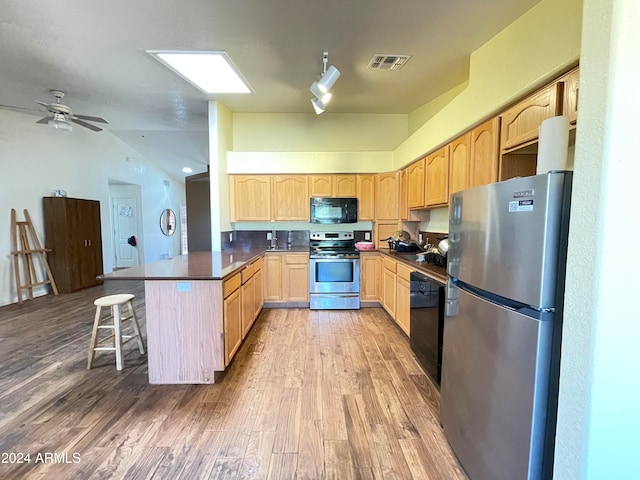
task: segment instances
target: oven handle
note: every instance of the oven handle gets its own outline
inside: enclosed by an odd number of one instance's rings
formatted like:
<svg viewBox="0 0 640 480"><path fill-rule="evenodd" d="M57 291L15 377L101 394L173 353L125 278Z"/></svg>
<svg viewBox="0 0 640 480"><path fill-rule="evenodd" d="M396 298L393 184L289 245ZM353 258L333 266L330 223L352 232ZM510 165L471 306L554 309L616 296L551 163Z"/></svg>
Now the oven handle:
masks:
<svg viewBox="0 0 640 480"><path fill-rule="evenodd" d="M358 255L347 255L339 256L327 255L323 255L321 256L311 256L310 259L313 260L345 260L345 261L350 260L358 259L361 257Z"/></svg>

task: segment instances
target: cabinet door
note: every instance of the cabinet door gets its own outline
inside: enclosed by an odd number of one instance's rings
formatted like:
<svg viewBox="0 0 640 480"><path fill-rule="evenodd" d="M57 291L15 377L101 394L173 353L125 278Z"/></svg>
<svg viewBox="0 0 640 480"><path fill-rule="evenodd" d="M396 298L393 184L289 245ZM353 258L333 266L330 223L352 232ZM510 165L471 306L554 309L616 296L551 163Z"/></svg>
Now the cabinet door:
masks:
<svg viewBox="0 0 640 480"><path fill-rule="evenodd" d="M393 318L395 318L396 286L396 273L385 268L383 268L383 274L382 295L383 307L389 314Z"/></svg>
<svg viewBox="0 0 640 480"><path fill-rule="evenodd" d="M284 300L283 292L282 288L283 280L282 272L283 268L283 254L275 253L266 253L263 266L264 271L263 284L263 289L264 301L271 302L280 302Z"/></svg>
<svg viewBox="0 0 640 480"><path fill-rule="evenodd" d="M237 289L226 298L224 299L223 306L225 345L224 349L225 353L225 366L227 366L239 347L242 341L242 328L241 323L242 313L241 290Z"/></svg>
<svg viewBox="0 0 640 480"><path fill-rule="evenodd" d="M356 175L333 175L333 196L338 197L356 197Z"/></svg>
<svg viewBox="0 0 640 480"><path fill-rule="evenodd" d="M498 150L500 118L496 117L472 129L470 138L471 146L469 185L471 187L497 182L498 178Z"/></svg>
<svg viewBox="0 0 640 480"><path fill-rule="evenodd" d="M246 336L253 323L253 319L255 318L255 276L253 276L243 284L241 288L242 302L242 339Z"/></svg>
<svg viewBox="0 0 640 480"><path fill-rule="evenodd" d="M408 198L408 170L409 169L405 168L400 171L400 193L399 208L400 220L408 220L410 212L409 213Z"/></svg>
<svg viewBox="0 0 640 480"><path fill-rule="evenodd" d="M235 221L267 221L271 220L271 195L270 176L266 175L233 175L231 183L232 190L231 192L232 210Z"/></svg>
<svg viewBox="0 0 640 480"><path fill-rule="evenodd" d="M285 176L275 176L273 180L272 202L273 214L273 219L277 221L309 221L309 197L308 179L306 175L287 175Z"/></svg>
<svg viewBox="0 0 640 480"><path fill-rule="evenodd" d="M310 189L310 197L331 197L333 189L332 188L332 175L309 175Z"/></svg>
<svg viewBox="0 0 640 480"><path fill-rule="evenodd" d="M408 208L421 208L425 206L425 159L424 158L415 162L407 167L407 180Z"/></svg>
<svg viewBox="0 0 640 480"><path fill-rule="evenodd" d="M360 297L362 301L371 301L380 302L380 293L381 263L379 253L361 253L361 259L360 280L361 284Z"/></svg>
<svg viewBox="0 0 640 480"><path fill-rule="evenodd" d="M410 335L410 282L398 275L396 286L396 313L395 318L396 322L406 335Z"/></svg>
<svg viewBox="0 0 640 480"><path fill-rule="evenodd" d="M290 302L309 302L309 259L307 254L286 254L285 259L283 285L285 301Z"/></svg>
<svg viewBox="0 0 640 480"><path fill-rule="evenodd" d="M399 172L390 172L375 175L376 207L376 220L399 220Z"/></svg>
<svg viewBox="0 0 640 480"><path fill-rule="evenodd" d="M254 320L258 317L264 303L263 289L262 270L258 270L254 277L254 297L255 301L254 306L255 311L254 316Z"/></svg>
<svg viewBox="0 0 640 480"><path fill-rule="evenodd" d="M425 162L426 174L426 191L425 198L427 206L447 205L448 201L449 165L449 146L447 145L428 155Z"/></svg>
<svg viewBox="0 0 640 480"><path fill-rule="evenodd" d="M374 209L375 203L375 198L374 175L356 175L356 195L358 199L358 220L373 220L375 211Z"/></svg>
<svg viewBox="0 0 640 480"><path fill-rule="evenodd" d="M556 83L545 88L535 93L509 109L501 115L501 149L503 152L529 143L537 139L539 126L542 121L548 118L558 115L559 111L560 96L558 92L560 85Z"/></svg>
<svg viewBox="0 0 640 480"><path fill-rule="evenodd" d="M450 143L449 186L449 194L469 188L470 162L470 139L471 135L469 131L468 133L456 139Z"/></svg>
<svg viewBox="0 0 640 480"><path fill-rule="evenodd" d="M569 116L570 125L575 126L577 122L578 101L579 91L579 69L575 69L564 77L562 80L564 83L563 108L562 114Z"/></svg>

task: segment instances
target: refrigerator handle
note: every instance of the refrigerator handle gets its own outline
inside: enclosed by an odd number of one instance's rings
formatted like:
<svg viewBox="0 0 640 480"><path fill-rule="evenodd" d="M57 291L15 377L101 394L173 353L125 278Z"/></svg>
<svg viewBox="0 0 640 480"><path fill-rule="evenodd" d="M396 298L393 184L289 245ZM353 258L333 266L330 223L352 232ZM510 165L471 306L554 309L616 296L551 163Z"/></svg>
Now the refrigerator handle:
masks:
<svg viewBox="0 0 640 480"><path fill-rule="evenodd" d="M457 316L459 311L459 303L460 289L450 281L452 280L448 278L446 289L445 317L445 318Z"/></svg>

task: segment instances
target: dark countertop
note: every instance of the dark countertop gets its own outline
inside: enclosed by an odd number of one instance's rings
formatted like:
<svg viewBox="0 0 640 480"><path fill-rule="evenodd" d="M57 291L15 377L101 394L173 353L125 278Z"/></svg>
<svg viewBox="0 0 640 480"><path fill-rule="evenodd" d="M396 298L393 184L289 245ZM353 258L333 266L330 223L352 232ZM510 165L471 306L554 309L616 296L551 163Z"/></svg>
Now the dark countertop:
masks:
<svg viewBox="0 0 640 480"><path fill-rule="evenodd" d="M443 283L446 283L447 275L446 268L437 266L426 262L417 262L417 254L413 253L399 253L394 250L386 249L380 249L378 250L373 250L402 262L416 269L415 270L425 274Z"/></svg>
<svg viewBox="0 0 640 480"><path fill-rule="evenodd" d="M195 252L130 268L118 270L97 277L102 280L213 280L220 280L238 271L254 260L265 254L265 248L242 249L238 248L219 252ZM308 253L309 249L305 248L266 250L266 252L297 253L301 252Z"/></svg>

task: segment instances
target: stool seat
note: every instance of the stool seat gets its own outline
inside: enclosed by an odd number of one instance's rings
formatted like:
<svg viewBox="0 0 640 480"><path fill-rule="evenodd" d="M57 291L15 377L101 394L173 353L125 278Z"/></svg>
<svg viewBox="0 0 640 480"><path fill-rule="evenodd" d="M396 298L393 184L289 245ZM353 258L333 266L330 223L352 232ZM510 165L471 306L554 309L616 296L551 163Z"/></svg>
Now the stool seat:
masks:
<svg viewBox="0 0 640 480"><path fill-rule="evenodd" d="M94 305L104 307L123 304L133 299L135 295L129 294L117 294L113 295L104 296L99 298L94 301Z"/></svg>
<svg viewBox="0 0 640 480"><path fill-rule="evenodd" d="M87 364L87 369L91 369L96 351L115 351L116 357L116 370L123 370L122 347L123 343L127 341L135 338L137 342L140 353L144 355L145 351L132 301L136 297L132 294L116 294L101 297L96 299L94 303L96 310ZM122 333L123 322L129 322L133 331L129 336ZM113 333L102 339L98 338L100 329L111 329ZM106 318L102 318L101 311L103 307L110 307L110 316ZM104 346L104 342L111 339L113 339L111 346ZM125 314L121 310L121 306L126 306L129 313ZM112 323L104 323L111 319Z"/></svg>

